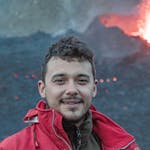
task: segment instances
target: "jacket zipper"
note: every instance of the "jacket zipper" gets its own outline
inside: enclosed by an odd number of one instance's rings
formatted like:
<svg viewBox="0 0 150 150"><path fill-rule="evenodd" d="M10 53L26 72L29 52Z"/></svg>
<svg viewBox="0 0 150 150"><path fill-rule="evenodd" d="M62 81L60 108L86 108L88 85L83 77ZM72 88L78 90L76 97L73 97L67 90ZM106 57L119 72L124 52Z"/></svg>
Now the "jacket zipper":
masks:
<svg viewBox="0 0 150 150"><path fill-rule="evenodd" d="M55 113L53 108L52 110L53 114L52 121L52 128L56 136L60 139L68 146L69 150L72 150L71 146L70 146L66 140L62 137L58 135L54 127L54 123Z"/></svg>
<svg viewBox="0 0 150 150"><path fill-rule="evenodd" d="M81 146L81 136L80 129L78 128L76 128L77 141L77 150L79 150Z"/></svg>

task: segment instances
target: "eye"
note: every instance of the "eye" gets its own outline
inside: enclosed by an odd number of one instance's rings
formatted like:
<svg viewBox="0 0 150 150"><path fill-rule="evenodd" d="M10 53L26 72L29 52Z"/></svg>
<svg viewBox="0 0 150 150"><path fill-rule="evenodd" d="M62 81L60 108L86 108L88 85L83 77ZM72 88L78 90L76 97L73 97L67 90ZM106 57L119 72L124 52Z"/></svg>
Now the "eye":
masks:
<svg viewBox="0 0 150 150"><path fill-rule="evenodd" d="M88 84L89 80L87 79L78 79L78 84L83 85L84 85Z"/></svg>
<svg viewBox="0 0 150 150"><path fill-rule="evenodd" d="M53 82L58 85L63 85L65 82L65 80L63 79L54 79Z"/></svg>

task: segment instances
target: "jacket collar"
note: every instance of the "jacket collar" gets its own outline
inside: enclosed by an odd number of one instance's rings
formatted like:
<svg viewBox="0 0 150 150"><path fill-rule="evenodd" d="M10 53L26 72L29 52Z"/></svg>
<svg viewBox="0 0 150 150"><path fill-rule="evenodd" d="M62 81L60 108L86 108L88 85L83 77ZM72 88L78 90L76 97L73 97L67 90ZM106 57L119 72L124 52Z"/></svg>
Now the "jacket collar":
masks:
<svg viewBox="0 0 150 150"><path fill-rule="evenodd" d="M96 110L94 106L90 106L92 107L90 109L92 113L93 125L93 130L97 133L100 140L101 140L102 146L108 149L109 150L113 150L124 149L129 146L129 145L135 141L134 137L126 131L116 123L108 117L105 115L97 111Z"/></svg>
<svg viewBox="0 0 150 150"><path fill-rule="evenodd" d="M93 105L91 105L90 110L92 113L93 130L98 136L102 144L102 146L106 148L111 150L122 149L127 146L131 143L134 142L134 137L128 133L122 128L117 124L110 119L110 118L99 112L97 112ZM58 112L53 109L49 108L47 109L45 108L46 104L44 101L39 101L39 102L36 107L36 108L29 110L29 111L25 117L24 120L25 122L38 123L44 133L51 137L52 135L56 135L51 138L56 142L58 137L59 136L63 137L64 142L69 146L70 145L71 145L69 138L68 140L68 136L66 133L63 128L62 121L62 115Z"/></svg>
<svg viewBox="0 0 150 150"><path fill-rule="evenodd" d="M62 123L62 115L58 112L55 110L51 108L46 108L46 102L42 100L40 101L39 101L35 108L28 111L27 115L24 118L24 122L32 123L32 121L34 125L36 123L44 133L45 134L50 137L50 138L57 146L60 150L62 147L62 143L65 143L66 149L70 149L71 150L71 146L70 140L69 140L67 135L63 128ZM36 122L33 122L34 118L38 117L36 118L38 118ZM61 144L60 141L60 140L57 139L61 139Z"/></svg>

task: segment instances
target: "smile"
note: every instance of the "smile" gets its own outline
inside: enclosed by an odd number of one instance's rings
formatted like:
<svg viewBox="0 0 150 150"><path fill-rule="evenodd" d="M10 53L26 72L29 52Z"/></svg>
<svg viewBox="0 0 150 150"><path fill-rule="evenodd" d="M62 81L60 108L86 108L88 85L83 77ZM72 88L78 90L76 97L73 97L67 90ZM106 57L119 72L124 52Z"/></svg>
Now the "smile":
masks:
<svg viewBox="0 0 150 150"><path fill-rule="evenodd" d="M68 101L62 101L63 105L64 104L72 105L82 103L82 101L75 101L69 100L71 101L66 100Z"/></svg>

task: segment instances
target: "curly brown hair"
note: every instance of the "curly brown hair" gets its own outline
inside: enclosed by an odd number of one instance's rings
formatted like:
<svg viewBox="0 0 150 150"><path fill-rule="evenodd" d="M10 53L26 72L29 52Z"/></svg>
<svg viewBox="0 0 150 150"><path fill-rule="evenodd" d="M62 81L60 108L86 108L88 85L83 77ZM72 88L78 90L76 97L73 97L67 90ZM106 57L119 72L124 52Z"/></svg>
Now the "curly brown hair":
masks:
<svg viewBox="0 0 150 150"><path fill-rule="evenodd" d="M52 57L58 57L64 60L71 61L75 60L74 59L81 62L84 61L89 61L92 67L92 71L94 79L95 79L95 70L94 57L93 53L91 49L87 47L86 43L83 42L78 39L78 38L71 36L72 37L62 38L50 47L49 48L48 52L45 56L44 61L42 65L42 69L41 72L42 80L45 81L45 77L47 70L47 64Z"/></svg>

